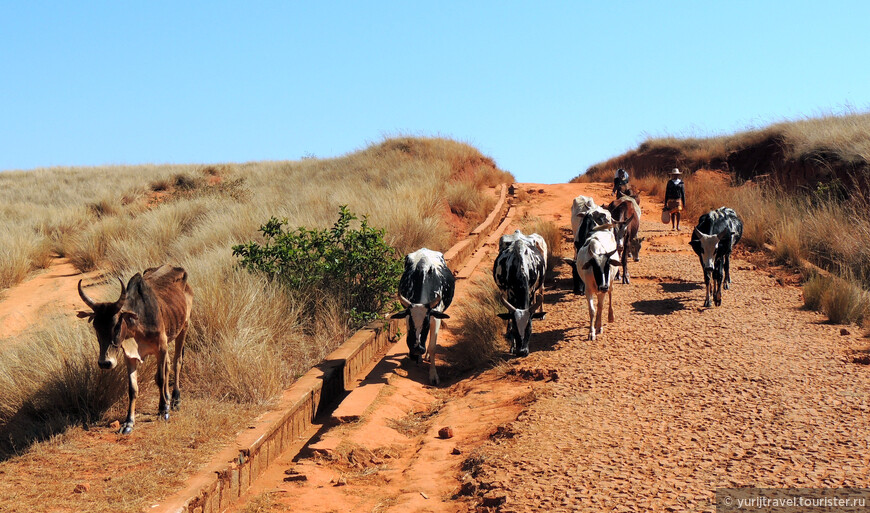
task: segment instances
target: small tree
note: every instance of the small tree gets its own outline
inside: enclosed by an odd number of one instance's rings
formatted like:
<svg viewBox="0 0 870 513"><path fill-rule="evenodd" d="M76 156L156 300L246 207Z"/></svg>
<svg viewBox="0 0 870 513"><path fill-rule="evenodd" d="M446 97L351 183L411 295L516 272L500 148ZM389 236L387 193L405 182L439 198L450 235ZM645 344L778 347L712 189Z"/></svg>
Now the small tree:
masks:
<svg viewBox="0 0 870 513"><path fill-rule="evenodd" d="M358 326L377 317L394 299L402 269L402 262L396 251L384 241L384 231L370 227L364 215L358 229L350 229L351 222L359 219L343 205L339 208L339 218L331 229L315 230L300 227L293 231L284 231L287 221L273 217L259 229L266 240L263 245L253 242L233 246L233 254L240 258L240 263L250 271L263 272L294 289L313 289L336 296L345 307L352 323Z"/></svg>

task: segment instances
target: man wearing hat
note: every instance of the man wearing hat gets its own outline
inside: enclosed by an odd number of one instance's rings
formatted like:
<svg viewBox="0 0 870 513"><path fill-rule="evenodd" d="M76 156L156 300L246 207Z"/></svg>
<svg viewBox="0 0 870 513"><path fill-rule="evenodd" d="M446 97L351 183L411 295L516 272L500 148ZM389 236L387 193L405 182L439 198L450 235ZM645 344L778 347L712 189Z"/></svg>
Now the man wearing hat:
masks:
<svg viewBox="0 0 870 513"><path fill-rule="evenodd" d="M672 230L680 231L680 213L685 207L685 195L684 184L681 178L681 173L678 168L674 168L670 173L671 178L668 182L666 188L664 204L665 204L665 209L669 211L672 225Z"/></svg>

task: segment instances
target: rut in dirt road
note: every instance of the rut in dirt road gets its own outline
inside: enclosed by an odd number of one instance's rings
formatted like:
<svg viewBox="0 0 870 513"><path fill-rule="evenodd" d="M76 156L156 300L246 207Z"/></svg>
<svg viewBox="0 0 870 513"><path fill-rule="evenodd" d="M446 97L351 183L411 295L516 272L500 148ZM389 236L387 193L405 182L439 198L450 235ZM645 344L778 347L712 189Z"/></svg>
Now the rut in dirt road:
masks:
<svg viewBox="0 0 870 513"><path fill-rule="evenodd" d="M476 470L478 488L501 503L498 511L713 511L712 499L717 488L743 486L774 487L870 487L870 419L868 367L853 363L850 350L865 345L856 333L844 335L819 314L803 310L800 288L780 285L769 273L732 255L732 288L724 292L721 308L703 308L704 288L700 264L688 245L691 224L678 233L654 219L658 210L646 199L641 235L647 236L640 263L630 262L631 285L615 284L613 296L616 319L595 342L588 341L589 321L585 298L571 294L569 267L560 267L559 286L548 290L549 315L532 338L530 355L516 366L557 370L560 379L541 389L541 397L508 426L511 436L494 439L481 449ZM597 202L606 201L606 187L587 183ZM554 349L547 347L548 333L559 333L560 340Z"/></svg>

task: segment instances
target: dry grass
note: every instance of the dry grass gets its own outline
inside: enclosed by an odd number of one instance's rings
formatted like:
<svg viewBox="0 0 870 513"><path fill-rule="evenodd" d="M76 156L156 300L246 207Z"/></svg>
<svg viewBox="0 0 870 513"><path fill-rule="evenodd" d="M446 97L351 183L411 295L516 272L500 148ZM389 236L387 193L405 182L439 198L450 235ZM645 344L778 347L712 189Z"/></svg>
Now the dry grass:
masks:
<svg viewBox="0 0 870 513"><path fill-rule="evenodd" d="M505 311L500 299L501 293L491 279L480 279L473 282L469 295L469 299L462 304L458 315L459 337L456 344L448 350L445 356L453 368L460 370L479 369L496 364L502 360L509 349L505 336L505 322L496 315Z"/></svg>
<svg viewBox="0 0 870 513"><path fill-rule="evenodd" d="M181 412L174 412L168 424L156 419L156 415L144 413L137 416L137 430L127 437L122 437L103 424L85 428L74 425L62 433L34 445L29 451L0 463L0 511L84 511L102 513L141 512L177 490L216 450L235 436L261 409L240 406L229 402L217 402L194 398L185 400ZM143 401L142 412L156 412L156 393L152 388ZM85 493L72 493L76 484L87 484L91 489ZM107 465L105 456L93 458L93 454L110 455L112 465Z"/></svg>
<svg viewBox="0 0 870 513"><path fill-rule="evenodd" d="M810 309L820 311L828 316L829 320L835 324L866 323L870 317L870 294L854 281L835 277L812 274L804 285L803 290L805 306Z"/></svg>
<svg viewBox="0 0 870 513"><path fill-rule="evenodd" d="M88 326L70 319L61 319L46 323L46 328L28 336L26 340L4 351L0 360L0 429L0 459L37 441L44 440L65 430L68 426L95 422L125 393L126 375L119 372L103 372L96 365L97 343Z"/></svg>
<svg viewBox="0 0 870 513"><path fill-rule="evenodd" d="M348 320L334 300L316 291L291 294L260 277L237 268L229 247L258 237L258 228L271 216L286 217L291 225L322 228L333 224L339 205L346 204L355 214L368 215L370 225L386 229L388 241L404 254L424 246L444 251L452 242L443 216L451 208L443 194L445 182L459 190L465 216L483 218L492 204L488 187L499 180L514 181L470 146L443 139L397 138L336 159L254 163L229 166L151 166L49 170L0 174L0 204L9 221L0 233L0 288L14 284L48 261L51 250L68 256L80 270L97 269L126 278L147 267L170 261L187 268L195 296L182 380L183 410L168 424L148 424L157 408L153 385L153 362L140 372L140 401L137 428L129 438L119 438L102 427L95 446L79 425L102 425L123 417L126 409L126 378L123 372L99 372L95 336L85 321L46 321L44 331L0 356L0 439L4 477L0 510L37 504L68 509L70 492L47 483L69 483L80 469L56 466L47 472L38 468L55 460L81 466L93 448L115 453L121 440L137 440L124 446L119 468L86 468L94 476L91 493L82 495L72 509L94 511L138 511L172 489L201 463L200 457L237 431L252 412L261 411L277 394L346 339ZM15 489L16 474L46 484L34 489ZM158 479L145 479L156 467L162 468Z"/></svg>
<svg viewBox="0 0 870 513"><path fill-rule="evenodd" d="M584 173L571 181L587 180L602 181L612 176L616 168L623 167L629 170L633 178L648 175L664 176L674 166L692 170L707 168L712 165L718 169L733 153L770 142L777 146L785 162L810 164L822 171L819 176L826 176L830 167L842 164L851 169L857 169L864 174L870 166L870 113L852 113L844 115L827 114L815 117L773 123L764 128L748 130L733 134L704 138L652 137L643 142L636 150L592 166ZM863 184L868 185L865 177Z"/></svg>

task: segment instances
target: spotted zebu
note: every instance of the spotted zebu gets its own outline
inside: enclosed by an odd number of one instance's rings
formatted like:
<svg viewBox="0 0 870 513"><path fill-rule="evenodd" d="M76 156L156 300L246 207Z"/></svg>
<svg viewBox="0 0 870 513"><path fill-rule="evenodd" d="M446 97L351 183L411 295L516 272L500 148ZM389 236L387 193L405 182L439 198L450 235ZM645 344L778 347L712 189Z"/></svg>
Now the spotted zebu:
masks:
<svg viewBox="0 0 870 513"><path fill-rule="evenodd" d="M589 237L597 227L612 224L612 215L608 210L600 206L594 206L594 202L590 199L583 196L578 196L574 201L572 208L572 227L574 238L573 242L575 253L585 244ZM573 259L563 259L572 267L572 274L573 292L576 294L585 294L584 285L581 279ZM587 210L583 211L578 205L592 206ZM576 218L576 228L575 225L575 216Z"/></svg>
<svg viewBox="0 0 870 513"><path fill-rule="evenodd" d="M542 251L535 235L525 236L519 229L512 234L501 236L499 243L499 253L493 264L493 276L497 286L505 294L499 299L509 311L498 316L508 321L508 336L511 342L511 351L517 356L527 356L529 352L529 342L532 329L532 319L543 319L547 313L539 310L543 303L543 286L546 267L546 255Z"/></svg>
<svg viewBox="0 0 870 513"><path fill-rule="evenodd" d="M450 317L443 312L451 305L455 288L455 278L445 261L442 253L423 248L405 256L404 269L399 285L399 298L404 310L390 316L394 318L407 318L407 335L406 339L409 349L409 356L418 363L425 351L424 359L428 359L430 364L429 377L430 384L439 384L440 380L437 374L435 356L437 345L437 337L441 321ZM429 334L428 350L424 345Z"/></svg>
<svg viewBox="0 0 870 513"><path fill-rule="evenodd" d="M150 268L133 276L125 287L120 278L121 292L119 299L114 302L103 303L94 301L83 290L79 279L78 291L81 298L92 311L80 311L77 316L93 323L100 349L98 364L101 369L113 369L117 364L120 357L124 358L128 374L128 415L120 430L121 434L129 434L135 425L135 410L138 393L137 369L144 357L155 355L157 359L157 372L155 378L160 395L159 406L160 418L169 420L170 401L172 409L177 410L180 403L180 390L179 385L185 341L193 299L193 292L187 281L187 273L183 268L164 265L158 268ZM168 343L174 340L175 348L173 368L175 377L171 398L169 392L169 376Z"/></svg>
<svg viewBox="0 0 870 513"><path fill-rule="evenodd" d="M699 257L703 270L706 289L705 307L711 307L711 289L715 305L720 306L724 277L724 289L730 289L730 255L733 248L741 239L743 230L743 223L732 208L720 207L701 216L692 234L690 244Z"/></svg>

